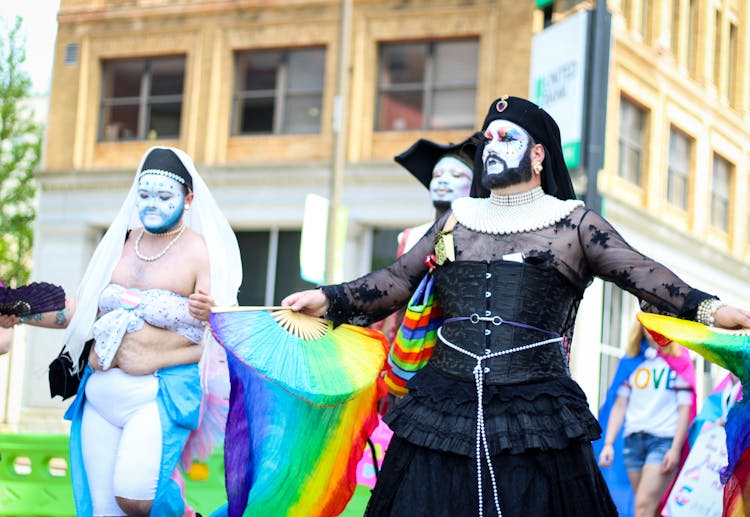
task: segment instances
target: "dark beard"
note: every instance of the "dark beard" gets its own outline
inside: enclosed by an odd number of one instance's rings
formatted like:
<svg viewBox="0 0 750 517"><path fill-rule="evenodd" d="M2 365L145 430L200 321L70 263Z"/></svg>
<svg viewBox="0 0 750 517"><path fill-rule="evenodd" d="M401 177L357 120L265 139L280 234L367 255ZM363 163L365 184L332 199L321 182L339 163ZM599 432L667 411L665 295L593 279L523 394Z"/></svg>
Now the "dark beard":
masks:
<svg viewBox="0 0 750 517"><path fill-rule="evenodd" d="M438 210L443 212L451 208L451 202L449 201L440 200L438 201L433 201L433 204L434 208Z"/></svg>
<svg viewBox="0 0 750 517"><path fill-rule="evenodd" d="M488 174L485 166L483 166L481 182L484 187L490 190L498 188L503 188L520 183L529 181L532 176L530 153L529 147L517 167L507 169L498 174Z"/></svg>

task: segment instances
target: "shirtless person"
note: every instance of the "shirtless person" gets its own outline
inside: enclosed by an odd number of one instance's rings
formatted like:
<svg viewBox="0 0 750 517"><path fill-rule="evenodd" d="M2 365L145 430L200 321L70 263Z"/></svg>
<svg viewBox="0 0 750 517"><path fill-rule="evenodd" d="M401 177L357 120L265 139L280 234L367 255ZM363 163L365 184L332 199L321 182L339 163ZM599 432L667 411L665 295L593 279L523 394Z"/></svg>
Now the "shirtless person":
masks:
<svg viewBox="0 0 750 517"><path fill-rule="evenodd" d="M204 327L212 304L234 304L241 279L241 267L237 240L188 156L178 149L159 147L147 151L125 203L95 252L74 299L69 299L63 311L43 314L27 323L39 326L66 328L65 340L76 364L89 334L96 339L76 397L66 414L71 423L71 472L78 515L184 515L186 507L178 484L171 479L190 435L198 426L203 394L198 366L206 346L213 346ZM125 236L131 220L142 223ZM15 322L8 316L0 317L0 326Z"/></svg>

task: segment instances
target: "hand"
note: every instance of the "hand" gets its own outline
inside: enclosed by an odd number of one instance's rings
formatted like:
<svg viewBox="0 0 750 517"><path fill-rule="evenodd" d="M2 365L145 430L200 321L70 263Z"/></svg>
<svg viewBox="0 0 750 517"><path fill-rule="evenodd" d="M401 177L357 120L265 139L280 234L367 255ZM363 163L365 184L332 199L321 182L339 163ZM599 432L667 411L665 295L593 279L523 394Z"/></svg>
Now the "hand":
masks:
<svg viewBox="0 0 750 517"><path fill-rule="evenodd" d="M201 321L208 321L211 313L211 308L214 304L213 300L205 290L199 288L197 291L189 296L189 312L192 317Z"/></svg>
<svg viewBox="0 0 750 517"><path fill-rule="evenodd" d="M293 311L298 312L302 312L311 316L318 317L323 317L329 306L329 302L327 297L321 289L313 289L294 293L283 299L281 303L282 307L288 307Z"/></svg>
<svg viewBox="0 0 750 517"><path fill-rule="evenodd" d="M0 314L0 327L5 328L11 328L20 323L20 318L14 315Z"/></svg>
<svg viewBox="0 0 750 517"><path fill-rule="evenodd" d="M730 306L723 306L716 310L714 314L714 323L716 327L729 329L750 328L750 312L746 311Z"/></svg>
<svg viewBox="0 0 750 517"><path fill-rule="evenodd" d="M615 455L613 447L611 444L605 444L602 449L600 453L599 460L599 465L605 467L611 466Z"/></svg>
<svg viewBox="0 0 750 517"><path fill-rule="evenodd" d="M681 454L679 450L677 450L670 448L665 455L660 470L663 475L675 470L678 467Z"/></svg>

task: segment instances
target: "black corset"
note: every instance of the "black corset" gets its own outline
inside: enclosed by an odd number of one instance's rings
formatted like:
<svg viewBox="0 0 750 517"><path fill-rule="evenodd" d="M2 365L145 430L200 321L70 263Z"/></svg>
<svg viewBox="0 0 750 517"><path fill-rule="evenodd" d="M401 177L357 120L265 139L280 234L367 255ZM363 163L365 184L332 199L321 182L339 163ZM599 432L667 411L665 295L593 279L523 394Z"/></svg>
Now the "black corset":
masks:
<svg viewBox="0 0 750 517"><path fill-rule="evenodd" d="M545 332L504 324L497 325L487 321L472 323L468 321L449 322L442 327L442 335L446 340L476 355L483 355L534 343L556 337L547 332L564 335L571 313L576 310L580 295L557 270L521 263L504 261L486 262L460 261L446 264L435 271L436 294L443 308L446 318L472 316L499 316L503 320L520 323L549 331ZM569 375L565 350L559 341L533 348L483 360L485 382L489 384L510 384L527 381L549 379ZM429 364L445 373L462 378L473 378L473 370L477 363L475 359L451 348L439 340Z"/></svg>

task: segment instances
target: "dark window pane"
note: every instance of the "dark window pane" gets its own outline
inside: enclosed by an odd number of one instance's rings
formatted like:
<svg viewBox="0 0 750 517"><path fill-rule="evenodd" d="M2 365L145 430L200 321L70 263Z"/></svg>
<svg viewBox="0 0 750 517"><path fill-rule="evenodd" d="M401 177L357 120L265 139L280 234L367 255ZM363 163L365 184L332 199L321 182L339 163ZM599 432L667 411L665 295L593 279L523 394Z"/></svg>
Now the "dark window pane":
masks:
<svg viewBox="0 0 750 517"><path fill-rule="evenodd" d="M407 83L420 83L424 82L425 65L427 58L428 44L390 44L382 46L382 57L380 83L382 87Z"/></svg>
<svg viewBox="0 0 750 517"><path fill-rule="evenodd" d="M151 61L151 95L180 95L183 93L184 79L184 58L169 58L165 59L156 59Z"/></svg>
<svg viewBox="0 0 750 517"><path fill-rule="evenodd" d="M242 77L242 82L239 89L252 91L257 90L273 90L276 86L277 70L281 62L282 54L280 51L258 51L250 53L243 53L238 56L238 77Z"/></svg>
<svg viewBox="0 0 750 517"><path fill-rule="evenodd" d="M103 111L103 132L102 139L106 141L127 140L134 139L137 133L138 123L138 115L139 109L137 105L131 106L115 106L105 107Z"/></svg>
<svg viewBox="0 0 750 517"><path fill-rule="evenodd" d="M379 109L379 129L384 130L396 130L419 129L424 127L424 122L422 108L423 93L419 92L410 92L392 93L384 94L381 98Z"/></svg>
<svg viewBox="0 0 750 517"><path fill-rule="evenodd" d="M274 112L274 100L266 97L261 99L247 99L242 101L241 118L240 133L272 132L273 128Z"/></svg>
<svg viewBox="0 0 750 517"><path fill-rule="evenodd" d="M275 282L274 297L274 304L279 304L282 299L294 292L314 288L315 284L303 280L300 275L300 264L299 259L300 253L301 231L280 231L278 241L277 265Z"/></svg>
<svg viewBox="0 0 750 517"><path fill-rule="evenodd" d="M238 296L239 305L265 305L265 298L266 280L268 272L268 261L269 233L265 231L248 231L244 232L236 232L238 242L240 250L243 272L243 279Z"/></svg>
<svg viewBox="0 0 750 517"><path fill-rule="evenodd" d="M140 97L141 90L142 75L144 68L144 63L141 61L124 61L120 62L110 62L105 64L104 69L104 79L105 83L104 94L105 98Z"/></svg>
<svg viewBox="0 0 750 517"><path fill-rule="evenodd" d="M171 138L178 137L179 133L181 116L181 103L160 103L151 106L148 138Z"/></svg>

